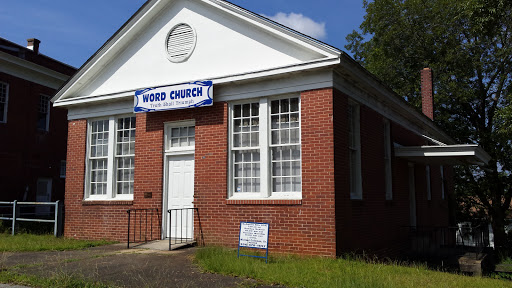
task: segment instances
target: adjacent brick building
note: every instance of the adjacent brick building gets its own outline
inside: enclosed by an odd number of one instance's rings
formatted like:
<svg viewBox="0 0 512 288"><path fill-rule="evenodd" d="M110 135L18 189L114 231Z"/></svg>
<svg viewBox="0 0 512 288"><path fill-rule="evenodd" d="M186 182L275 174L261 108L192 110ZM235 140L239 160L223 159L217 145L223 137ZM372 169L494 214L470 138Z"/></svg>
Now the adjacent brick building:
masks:
<svg viewBox="0 0 512 288"><path fill-rule="evenodd" d="M0 201L55 201L64 199L65 168L67 133L66 109L54 108L50 100L57 90L77 69L39 53L39 47L40 41L36 39L28 39L27 47L21 46L0 37L0 140L0 182L2 183L0 197Z"/></svg>
<svg viewBox="0 0 512 288"><path fill-rule="evenodd" d="M453 190L451 165L471 161L486 161L486 153L475 145L457 145L426 116L418 112L343 52L225 1L200 0L186 1L156 1L150 0L98 51L56 95L54 104L68 109L69 128L67 166L65 235L76 238L104 238L127 241L127 209L159 209L159 221L152 222L153 232L164 238L176 236L169 226L168 209L196 207L199 215L205 243L237 247L241 221L270 223L270 251L335 256L347 251L365 251L386 255L396 255L410 248L408 233L411 226L447 226L450 222L449 201ZM194 103L198 86L210 82L214 83L208 92L212 105L182 109L174 105ZM199 220L196 214L193 233L199 235Z"/></svg>

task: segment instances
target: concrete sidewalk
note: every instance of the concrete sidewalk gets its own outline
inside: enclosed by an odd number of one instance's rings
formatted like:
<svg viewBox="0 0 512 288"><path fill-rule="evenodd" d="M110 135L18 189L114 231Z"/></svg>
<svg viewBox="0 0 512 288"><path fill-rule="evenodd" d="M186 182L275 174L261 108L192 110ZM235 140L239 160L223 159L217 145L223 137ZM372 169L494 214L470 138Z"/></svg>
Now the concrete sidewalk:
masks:
<svg viewBox="0 0 512 288"><path fill-rule="evenodd" d="M12 267L16 265L21 268L16 268L21 273L49 277L56 275L77 275L91 280L104 282L123 287L238 287L242 286L261 287L253 280L207 273L202 273L197 266L192 263L193 256L196 248L190 248L179 250L169 251L142 249L126 249L126 244L116 244L74 251L67 251L2 253L0 262L5 267Z"/></svg>

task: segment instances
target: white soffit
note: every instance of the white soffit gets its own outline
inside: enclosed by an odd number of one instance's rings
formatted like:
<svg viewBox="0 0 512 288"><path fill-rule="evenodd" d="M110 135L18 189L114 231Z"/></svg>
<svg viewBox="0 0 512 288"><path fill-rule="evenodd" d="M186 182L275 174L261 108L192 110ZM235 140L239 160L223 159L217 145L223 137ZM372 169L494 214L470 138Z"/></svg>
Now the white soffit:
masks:
<svg viewBox="0 0 512 288"><path fill-rule="evenodd" d="M102 96L108 96L126 94L142 88L175 84L208 79L218 83L263 77L288 72L338 64L340 52L328 45L322 44L260 17L227 2L215 0L154 0L148 2L117 34L102 47L56 95L55 106L65 106L75 104L88 99L102 100ZM180 23L185 23L193 28L197 37L193 53L183 63L173 63L167 60L166 40L170 30Z"/></svg>
<svg viewBox="0 0 512 288"><path fill-rule="evenodd" d="M420 146L398 147L394 147L395 157L404 158L412 162L415 162L427 164L452 165L479 165L483 166L489 162L491 158L486 151L476 144L467 144L463 145L452 145L430 146Z"/></svg>

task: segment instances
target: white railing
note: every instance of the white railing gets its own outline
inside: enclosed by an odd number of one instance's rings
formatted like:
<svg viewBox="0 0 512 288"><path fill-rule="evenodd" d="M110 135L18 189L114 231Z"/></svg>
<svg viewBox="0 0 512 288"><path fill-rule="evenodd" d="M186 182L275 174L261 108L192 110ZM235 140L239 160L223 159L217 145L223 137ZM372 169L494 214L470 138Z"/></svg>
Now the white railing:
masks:
<svg viewBox="0 0 512 288"><path fill-rule="evenodd" d="M59 218L61 210L59 204L60 204L58 200L55 202L20 202L16 201L10 202L4 202L0 201L0 207L8 209L12 207L12 214L0 214L0 220L12 221L12 235L15 235L16 228L16 224L18 221L29 222L35 222L54 223L54 236L58 236L58 230ZM20 212L21 207L25 205L28 206L44 206L42 207L49 206L48 208L54 207L53 219L26 218ZM31 213L36 216L41 213Z"/></svg>

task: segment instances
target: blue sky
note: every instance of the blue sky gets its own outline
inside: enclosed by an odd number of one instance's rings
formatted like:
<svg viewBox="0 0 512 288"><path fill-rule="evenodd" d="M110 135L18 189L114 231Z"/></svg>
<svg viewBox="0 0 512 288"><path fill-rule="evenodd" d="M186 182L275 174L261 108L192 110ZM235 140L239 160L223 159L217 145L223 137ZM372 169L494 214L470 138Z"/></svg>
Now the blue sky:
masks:
<svg viewBox="0 0 512 288"><path fill-rule="evenodd" d="M83 63L101 47L103 43L129 19L146 0L90 0L86 1L64 0L4 0L0 6L0 37L21 45L26 45L26 38L37 38L41 41L40 52L46 55L76 67L80 67ZM331 45L344 50L345 36L358 27L363 20L364 12L361 0L232 0L231 2L256 13L264 15L278 22L291 27Z"/></svg>

